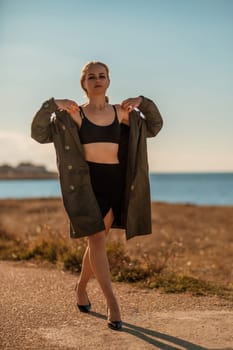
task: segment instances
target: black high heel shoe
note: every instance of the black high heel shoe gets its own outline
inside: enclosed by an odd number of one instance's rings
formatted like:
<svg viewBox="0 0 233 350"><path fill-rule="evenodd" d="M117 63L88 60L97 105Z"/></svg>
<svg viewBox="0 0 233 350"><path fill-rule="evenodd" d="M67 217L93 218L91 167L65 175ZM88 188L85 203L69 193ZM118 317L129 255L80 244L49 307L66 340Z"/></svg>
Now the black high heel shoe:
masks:
<svg viewBox="0 0 233 350"><path fill-rule="evenodd" d="M88 297L87 296L88 300L88 304L86 305L81 305L77 303L77 306L80 312L85 313L89 313L91 309L91 304ZM78 286L76 283L75 290L76 292L77 290L77 286Z"/></svg>
<svg viewBox="0 0 233 350"><path fill-rule="evenodd" d="M91 304L89 301L89 304L85 305L81 305L77 303L77 306L80 312L85 313L89 313L91 309Z"/></svg>
<svg viewBox="0 0 233 350"><path fill-rule="evenodd" d="M118 331L122 329L122 322L121 320L115 321L110 320L110 319L108 315L108 307L107 309L107 324L110 329Z"/></svg>

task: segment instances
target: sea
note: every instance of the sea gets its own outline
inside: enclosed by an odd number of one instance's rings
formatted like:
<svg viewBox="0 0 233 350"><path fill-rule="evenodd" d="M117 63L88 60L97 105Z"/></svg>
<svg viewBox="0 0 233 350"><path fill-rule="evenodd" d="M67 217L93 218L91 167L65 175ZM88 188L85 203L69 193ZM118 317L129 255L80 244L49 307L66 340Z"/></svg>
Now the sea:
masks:
<svg viewBox="0 0 233 350"><path fill-rule="evenodd" d="M151 200L163 202L208 205L233 205L233 173L226 173L150 173ZM59 182L57 179L38 180L0 180L0 199L15 199L61 197L61 192Z"/></svg>

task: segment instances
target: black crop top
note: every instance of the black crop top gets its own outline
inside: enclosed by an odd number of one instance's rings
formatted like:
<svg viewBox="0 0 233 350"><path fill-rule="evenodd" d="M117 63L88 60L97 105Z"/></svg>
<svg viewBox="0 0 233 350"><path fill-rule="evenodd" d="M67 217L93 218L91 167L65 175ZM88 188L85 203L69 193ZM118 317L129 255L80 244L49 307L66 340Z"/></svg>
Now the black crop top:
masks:
<svg viewBox="0 0 233 350"><path fill-rule="evenodd" d="M117 115L116 107L113 104L113 106L115 113L115 117L112 123L108 125L104 126L100 126L95 124L88 119L85 115L83 110L82 107L78 107L80 108L80 114L82 119L82 123L80 128L79 130L80 140L82 144L94 143L99 142L104 142L115 143L119 144L120 138L120 124Z"/></svg>

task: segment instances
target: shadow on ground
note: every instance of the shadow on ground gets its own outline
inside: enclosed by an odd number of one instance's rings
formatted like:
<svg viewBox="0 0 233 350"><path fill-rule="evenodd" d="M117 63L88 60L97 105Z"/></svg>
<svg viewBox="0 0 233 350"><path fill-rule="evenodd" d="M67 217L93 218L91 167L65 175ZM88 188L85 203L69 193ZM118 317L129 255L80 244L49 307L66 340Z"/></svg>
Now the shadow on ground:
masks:
<svg viewBox="0 0 233 350"><path fill-rule="evenodd" d="M127 322L123 322L123 328L119 331L122 332L128 333L150 344L158 349L165 350L181 350L181 346L185 350L212 350L209 348L203 347L180 338L179 338L163 333L150 329L138 326ZM93 312L91 310L90 315L98 318L106 320L106 316L99 313ZM215 350L233 350L233 348L226 348L222 349L212 349Z"/></svg>

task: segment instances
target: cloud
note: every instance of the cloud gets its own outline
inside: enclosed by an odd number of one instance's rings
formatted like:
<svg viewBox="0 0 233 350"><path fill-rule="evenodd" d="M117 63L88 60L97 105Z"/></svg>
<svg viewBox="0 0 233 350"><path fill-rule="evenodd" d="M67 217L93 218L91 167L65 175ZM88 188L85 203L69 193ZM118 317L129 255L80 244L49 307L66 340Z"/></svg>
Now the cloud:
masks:
<svg viewBox="0 0 233 350"><path fill-rule="evenodd" d="M232 159L232 152L230 149L228 152L214 151L208 149L200 151L192 148L183 149L175 149L169 144L165 145L161 143L161 140L155 140L157 139L148 141L148 153L149 167L151 172L158 172L201 171L233 171L231 159ZM37 165L45 165L48 170L56 171L56 158L53 144L40 144L30 138L30 135L14 131L0 131L0 164L6 163L10 165L14 166L21 162L31 162Z"/></svg>
<svg viewBox="0 0 233 350"><path fill-rule="evenodd" d="M149 168L151 172L233 172L232 160L232 153L231 149L224 153L220 150L202 149L204 150L195 149L195 147L189 147L186 145L182 148L173 149L172 144L165 145L164 148L158 141L158 145L153 141L148 144L148 154Z"/></svg>
<svg viewBox="0 0 233 350"><path fill-rule="evenodd" d="M56 170L56 158L54 149L53 144L44 144L42 145L31 139L29 135L14 131L0 131L0 164L6 163L10 165L14 166L23 161L26 162L32 162L35 164L42 164L46 166L50 170Z"/></svg>

